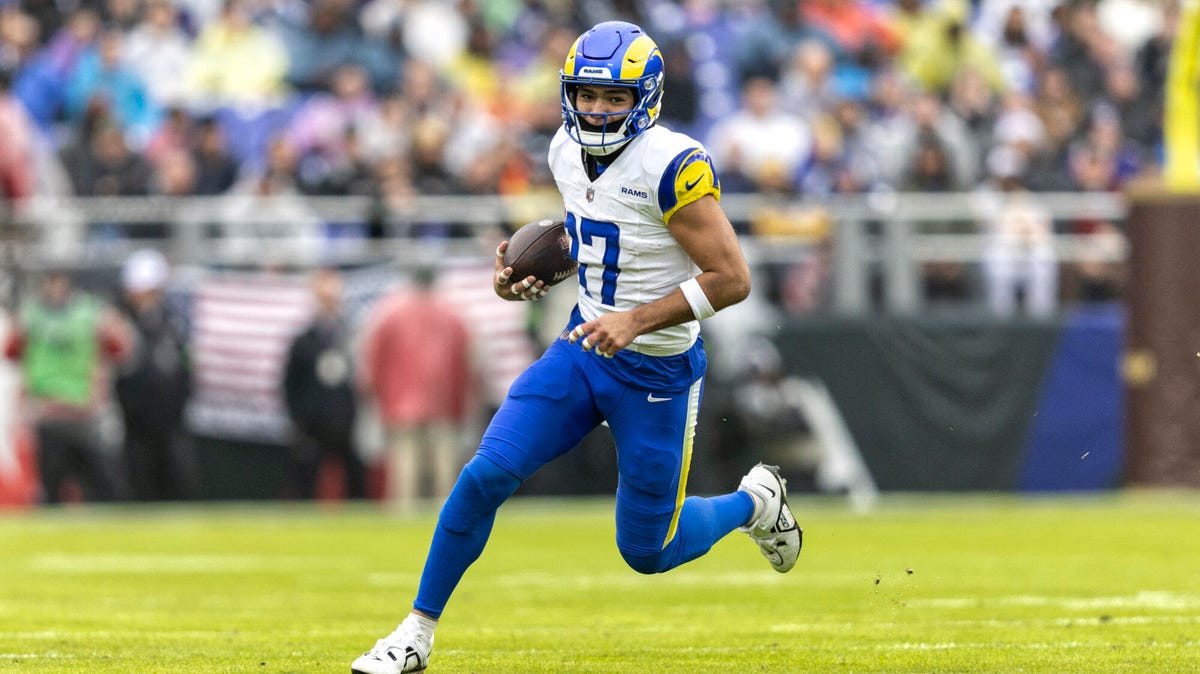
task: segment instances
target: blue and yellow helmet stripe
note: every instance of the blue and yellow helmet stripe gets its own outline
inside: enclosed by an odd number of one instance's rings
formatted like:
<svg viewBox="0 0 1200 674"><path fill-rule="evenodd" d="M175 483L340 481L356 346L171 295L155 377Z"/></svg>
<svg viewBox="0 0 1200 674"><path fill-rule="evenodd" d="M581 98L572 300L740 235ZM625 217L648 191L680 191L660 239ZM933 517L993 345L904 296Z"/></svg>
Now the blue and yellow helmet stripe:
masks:
<svg viewBox="0 0 1200 674"><path fill-rule="evenodd" d="M624 51L624 56L621 62L620 79L631 80L639 79L645 74L648 67L652 69L662 67L662 58L661 53L653 40L646 35L642 35L634 40Z"/></svg>

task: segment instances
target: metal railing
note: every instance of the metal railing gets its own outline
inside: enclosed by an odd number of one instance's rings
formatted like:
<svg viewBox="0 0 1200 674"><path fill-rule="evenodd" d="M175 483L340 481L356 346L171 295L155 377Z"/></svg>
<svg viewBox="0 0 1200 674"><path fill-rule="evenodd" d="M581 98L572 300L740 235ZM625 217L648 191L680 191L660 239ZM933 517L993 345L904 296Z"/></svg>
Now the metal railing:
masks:
<svg viewBox="0 0 1200 674"><path fill-rule="evenodd" d="M8 270L35 270L49 264L83 266L117 265L131 250L148 245L164 249L179 263L205 265L352 263L388 262L402 266L447 256L487 256L504 229L534 219L561 215L562 202L556 193L529 196L420 196L387 205L368 197L256 197L241 195L200 198L134 197L38 198L24 206L18 227L6 226L0 260ZM833 311L854 314L871 310L871 278L882 278L884 310L907 314L921 309L921 266L931 262L979 263L990 241L985 224L998 206L997 194L973 193L892 193L846 196L816 201L733 194L722 196L723 208L742 234L741 243L752 265L804 264L816 255L829 255ZM1124 221L1128 206L1120 194L1049 193L1029 195L1055 223L1083 220ZM1052 241L1059 264L1083 261L1121 262L1128 255L1124 245L1097 247L1091 237L1078 235L1058 227ZM753 233L762 214L816 213L829 223L824 230L760 236ZM966 223L961 233L939 233L938 223Z"/></svg>

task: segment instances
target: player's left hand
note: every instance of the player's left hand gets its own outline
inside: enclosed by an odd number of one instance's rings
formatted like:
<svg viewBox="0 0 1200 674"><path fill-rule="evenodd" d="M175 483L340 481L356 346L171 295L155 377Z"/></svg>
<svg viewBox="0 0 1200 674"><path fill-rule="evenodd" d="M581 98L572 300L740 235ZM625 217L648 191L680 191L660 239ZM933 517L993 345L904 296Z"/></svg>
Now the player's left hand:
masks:
<svg viewBox="0 0 1200 674"><path fill-rule="evenodd" d="M569 343L579 342L583 351L593 351L600 356L611 357L631 343L638 333L633 321L628 312L616 312L606 314L577 326L568 334Z"/></svg>

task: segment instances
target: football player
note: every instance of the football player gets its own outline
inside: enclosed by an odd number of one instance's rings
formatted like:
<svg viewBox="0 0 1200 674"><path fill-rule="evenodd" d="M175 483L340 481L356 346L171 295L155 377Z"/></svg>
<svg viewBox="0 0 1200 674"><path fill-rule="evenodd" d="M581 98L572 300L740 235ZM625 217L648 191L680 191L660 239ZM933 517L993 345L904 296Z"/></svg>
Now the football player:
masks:
<svg viewBox="0 0 1200 674"><path fill-rule="evenodd" d="M606 420L615 440L619 478L616 500L617 547L630 568L645 574L664 572L705 554L714 543L737 528L749 534L776 571L790 571L801 547L801 531L788 508L784 481L774 466L753 466L735 492L710 498L684 496L706 363L699 322L748 296L751 278L733 229L719 204L720 184L708 154L696 140L656 125L663 94L663 60L656 43L636 25L616 21L600 23L580 36L569 51L561 75L563 123L550 148L549 164L564 201L572 256L578 261L579 299L559 339L515 381L441 511L412 611L395 630L352 664L357 674L398 674L426 669L438 619L467 568L482 553L499 506L539 467L571 450L590 431ZM512 268L503 266L504 241L496 251L495 292L507 299L537 300L548 290L543 278L512 278Z"/></svg>

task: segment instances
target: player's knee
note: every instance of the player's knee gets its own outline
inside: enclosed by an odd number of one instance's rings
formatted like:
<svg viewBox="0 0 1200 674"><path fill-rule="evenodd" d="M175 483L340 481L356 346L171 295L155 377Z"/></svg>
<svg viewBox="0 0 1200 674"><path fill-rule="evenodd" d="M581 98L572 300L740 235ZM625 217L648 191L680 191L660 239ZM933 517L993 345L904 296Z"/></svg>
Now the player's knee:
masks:
<svg viewBox="0 0 1200 674"><path fill-rule="evenodd" d="M655 574L665 572L669 567L665 552L656 553L648 555L628 550L623 549L619 551L627 565L635 571L642 574Z"/></svg>
<svg viewBox="0 0 1200 674"><path fill-rule="evenodd" d="M487 458L477 455L464 467L441 512L440 525L450 532L460 534L472 531L479 522L492 516L499 507L520 486L520 480Z"/></svg>

